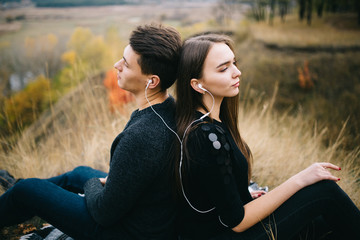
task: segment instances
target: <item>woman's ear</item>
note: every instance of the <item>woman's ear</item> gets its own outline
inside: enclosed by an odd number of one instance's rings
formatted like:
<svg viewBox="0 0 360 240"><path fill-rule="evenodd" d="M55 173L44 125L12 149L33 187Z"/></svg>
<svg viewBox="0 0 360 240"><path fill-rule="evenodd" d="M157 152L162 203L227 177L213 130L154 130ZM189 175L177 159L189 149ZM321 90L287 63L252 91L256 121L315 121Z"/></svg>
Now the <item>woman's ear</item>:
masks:
<svg viewBox="0 0 360 240"><path fill-rule="evenodd" d="M205 91L200 88L199 85L201 86L200 81L197 79L193 78L192 80L191 78L190 84L193 89L198 92L202 94L205 94Z"/></svg>
<svg viewBox="0 0 360 240"><path fill-rule="evenodd" d="M148 78L147 85L148 83L148 88L152 89L158 87L156 86L160 86L160 79L158 75L149 75Z"/></svg>

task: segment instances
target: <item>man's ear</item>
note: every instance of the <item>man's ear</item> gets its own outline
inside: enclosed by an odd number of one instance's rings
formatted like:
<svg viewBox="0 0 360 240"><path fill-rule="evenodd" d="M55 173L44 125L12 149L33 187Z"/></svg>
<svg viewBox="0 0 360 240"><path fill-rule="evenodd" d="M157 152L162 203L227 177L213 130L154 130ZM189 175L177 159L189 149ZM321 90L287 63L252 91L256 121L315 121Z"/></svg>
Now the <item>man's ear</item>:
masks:
<svg viewBox="0 0 360 240"><path fill-rule="evenodd" d="M190 84L193 89L198 92L202 94L205 94L205 91L199 88L200 81L197 79L193 78L192 80L191 78Z"/></svg>
<svg viewBox="0 0 360 240"><path fill-rule="evenodd" d="M160 86L160 79L158 75L150 75L148 76L148 80L147 84L149 84L149 87L148 88L152 89L158 87L156 86Z"/></svg>

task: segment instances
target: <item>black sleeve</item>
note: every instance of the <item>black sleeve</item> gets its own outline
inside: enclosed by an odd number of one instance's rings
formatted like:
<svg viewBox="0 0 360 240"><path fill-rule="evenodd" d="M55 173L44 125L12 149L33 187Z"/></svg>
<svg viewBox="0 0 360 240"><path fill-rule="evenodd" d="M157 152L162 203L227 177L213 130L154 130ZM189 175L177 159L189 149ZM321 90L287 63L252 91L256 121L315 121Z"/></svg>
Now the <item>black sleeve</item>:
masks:
<svg viewBox="0 0 360 240"><path fill-rule="evenodd" d="M233 173L233 163L231 146L226 136L223 128L214 124L208 123L203 123L190 133L188 139L186 148L191 159L192 164L196 165L197 173L201 182L201 185L209 197L209 201L213 203L222 222L229 227L232 228L238 225L242 220L244 216L244 212L243 203L238 192L236 182Z"/></svg>
<svg viewBox="0 0 360 240"><path fill-rule="evenodd" d="M150 138L139 132L132 134L128 134L119 141L116 146L110 164L110 168L106 184L102 186L99 179L95 178L88 180L84 187L86 203L90 213L96 222L104 226L109 226L121 220L123 216L131 210L140 195L152 180L159 172L159 165L155 161L163 150L162 147L156 144L150 144L145 140Z"/></svg>

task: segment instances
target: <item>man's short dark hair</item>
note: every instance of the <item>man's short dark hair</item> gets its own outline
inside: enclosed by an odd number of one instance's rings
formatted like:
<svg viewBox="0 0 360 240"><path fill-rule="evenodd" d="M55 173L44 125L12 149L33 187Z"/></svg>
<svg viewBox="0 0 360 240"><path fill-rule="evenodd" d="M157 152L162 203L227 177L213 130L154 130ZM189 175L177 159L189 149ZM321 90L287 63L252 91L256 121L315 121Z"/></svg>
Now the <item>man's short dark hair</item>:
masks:
<svg viewBox="0 0 360 240"><path fill-rule="evenodd" d="M130 37L130 45L135 52L140 55L138 62L141 68L143 74L154 74L159 76L161 89L163 91L170 87L174 83L176 79L179 56L182 43L180 35L178 31L171 27L166 27L159 24L152 24L148 25L138 26L132 33Z"/></svg>

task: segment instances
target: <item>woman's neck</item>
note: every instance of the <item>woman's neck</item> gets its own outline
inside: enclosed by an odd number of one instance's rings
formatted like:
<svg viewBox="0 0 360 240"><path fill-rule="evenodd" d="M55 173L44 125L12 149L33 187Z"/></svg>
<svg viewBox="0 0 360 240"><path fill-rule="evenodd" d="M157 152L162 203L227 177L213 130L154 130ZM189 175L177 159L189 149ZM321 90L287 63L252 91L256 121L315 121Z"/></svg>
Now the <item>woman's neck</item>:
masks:
<svg viewBox="0 0 360 240"><path fill-rule="evenodd" d="M219 99L220 98L215 98L213 99L209 94L205 94L203 97L203 102L206 107L209 110L207 111L211 111L209 117L218 121L221 122L220 115L220 108L223 98ZM197 110L202 113L205 114L207 113L206 110L200 107Z"/></svg>

